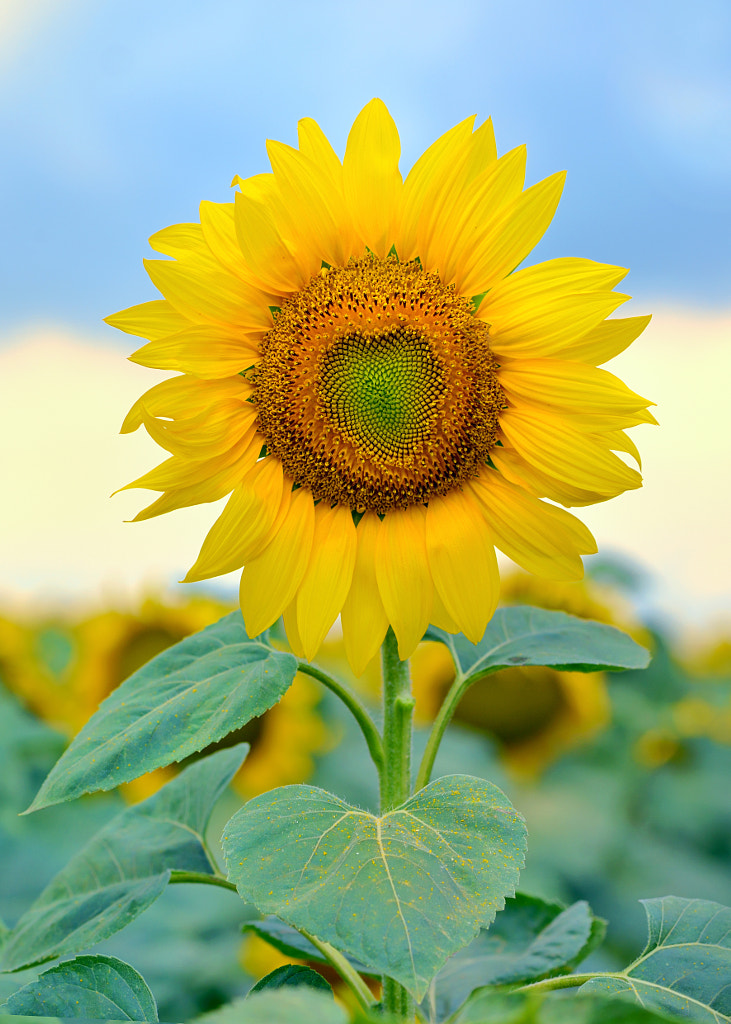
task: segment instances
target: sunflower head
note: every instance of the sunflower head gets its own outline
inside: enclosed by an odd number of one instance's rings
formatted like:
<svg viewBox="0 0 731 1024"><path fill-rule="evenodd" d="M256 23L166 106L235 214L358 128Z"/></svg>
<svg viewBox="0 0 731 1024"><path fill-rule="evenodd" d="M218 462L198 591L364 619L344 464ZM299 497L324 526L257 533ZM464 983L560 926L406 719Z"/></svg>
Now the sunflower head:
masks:
<svg viewBox="0 0 731 1024"><path fill-rule="evenodd" d="M180 373L147 392L131 409L122 430L143 426L170 455L163 464L127 486L155 489L161 494L138 518L231 495L186 579L199 581L243 567L240 602L249 634L256 635L283 614L290 644L311 659L339 613L350 664L360 674L393 625L402 659L410 656L430 622L478 641L498 602L497 548L528 570L550 579L579 579L582 555L596 550L591 534L563 506L590 504L640 485L640 475L616 453L638 454L624 429L652 419L647 402L598 365L625 349L650 319L606 320L627 297L612 290L627 271L583 259L559 259L516 271L552 220L563 184L562 172L524 190L525 148L498 157L491 122L463 121L437 140L402 179L398 131L383 103L373 99L355 119L342 163L314 120L300 121L298 149L270 141L271 173L235 180L235 202L201 204L200 223L176 225L153 236L151 245L170 259L147 262L149 274L164 297L110 317L108 322L150 340L131 357L139 363Z"/></svg>

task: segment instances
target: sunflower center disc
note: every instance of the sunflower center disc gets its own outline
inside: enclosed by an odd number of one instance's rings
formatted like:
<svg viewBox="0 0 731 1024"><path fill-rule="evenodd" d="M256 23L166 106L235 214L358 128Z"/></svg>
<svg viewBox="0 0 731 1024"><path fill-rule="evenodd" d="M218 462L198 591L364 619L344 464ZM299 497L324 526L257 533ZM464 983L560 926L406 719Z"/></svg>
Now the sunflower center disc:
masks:
<svg viewBox="0 0 731 1024"><path fill-rule="evenodd" d="M253 376L259 423L270 453L279 459L294 482L309 489L315 498L380 513L428 500L431 495L443 494L479 473L495 441L499 411L506 405L488 342L488 326L474 318L471 302L441 284L437 275L425 272L419 263L400 264L396 258L367 258L321 272L305 289L284 302L262 344L263 357Z"/></svg>

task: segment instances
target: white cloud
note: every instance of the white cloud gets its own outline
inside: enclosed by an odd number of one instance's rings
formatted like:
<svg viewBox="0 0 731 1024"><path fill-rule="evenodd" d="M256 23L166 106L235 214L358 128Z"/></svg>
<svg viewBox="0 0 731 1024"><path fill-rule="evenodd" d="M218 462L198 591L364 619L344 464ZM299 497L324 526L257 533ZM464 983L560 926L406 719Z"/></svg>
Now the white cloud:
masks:
<svg viewBox="0 0 731 1024"><path fill-rule="evenodd" d="M164 375L127 362L121 353L51 328L15 338L0 351L0 446L5 498L0 507L0 597L32 602L73 598L84 601L130 597L149 586L164 586L183 576L223 503L188 508L139 524L124 523L154 496L145 491L126 491L110 499L110 492L160 462L165 454L142 432L121 437L117 430L130 404ZM643 455L645 487L604 504L576 511L595 533L601 551L620 550L634 557L656 576L658 606L682 621L695 620L729 606L728 509L731 505L731 436L727 393L731 370L731 315L665 309L658 312L644 336L608 367L638 392L656 401L660 427L640 427L633 433Z"/></svg>

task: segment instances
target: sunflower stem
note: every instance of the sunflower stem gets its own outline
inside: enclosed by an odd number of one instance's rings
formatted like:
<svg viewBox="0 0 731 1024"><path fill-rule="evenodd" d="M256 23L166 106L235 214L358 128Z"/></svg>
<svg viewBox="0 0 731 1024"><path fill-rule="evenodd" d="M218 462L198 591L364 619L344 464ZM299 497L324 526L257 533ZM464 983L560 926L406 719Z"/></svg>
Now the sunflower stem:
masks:
<svg viewBox="0 0 731 1024"><path fill-rule="evenodd" d="M319 939L303 929L299 929L301 934L310 941L315 948L320 952L350 988L362 1008L367 1011L374 1005L376 1001L372 993L363 979L344 955L327 942Z"/></svg>
<svg viewBox="0 0 731 1024"><path fill-rule="evenodd" d="M353 715L361 730L366 741L370 755L378 771L380 776L383 770L384 762L384 750L382 740L377 728L366 708L360 701L356 695L343 684L330 676L317 666L301 660L298 663L298 671L318 680L340 698Z"/></svg>
<svg viewBox="0 0 731 1024"><path fill-rule="evenodd" d="M411 765L412 725L414 702L412 695L408 661L400 661L397 642L394 631L389 627L382 649L383 699L383 747L385 759L380 776L380 809L382 815L406 801L411 793ZM405 1021L414 1019L414 1003L406 989L392 978L383 975L382 1003L383 1011Z"/></svg>
<svg viewBox="0 0 731 1024"><path fill-rule="evenodd" d="M417 792L429 783L434 764L442 738L467 687L465 677L458 674L441 706L433 725L424 751L415 783L415 791Z"/></svg>
<svg viewBox="0 0 731 1024"><path fill-rule="evenodd" d="M224 888L234 892L238 892L236 885L221 875L219 874L208 874L200 872L177 870L172 870L168 884L190 883L211 885Z"/></svg>

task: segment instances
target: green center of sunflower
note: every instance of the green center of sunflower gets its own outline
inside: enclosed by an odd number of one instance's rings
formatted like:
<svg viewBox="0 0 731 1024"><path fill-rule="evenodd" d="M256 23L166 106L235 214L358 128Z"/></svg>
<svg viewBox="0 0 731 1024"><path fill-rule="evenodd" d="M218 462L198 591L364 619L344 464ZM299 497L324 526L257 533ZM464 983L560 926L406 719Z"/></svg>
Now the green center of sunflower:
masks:
<svg viewBox="0 0 731 1024"><path fill-rule="evenodd" d="M307 287L283 303L262 344L263 356L253 375L260 430L266 440L268 453L278 458L293 482L310 490L315 499L339 503L361 512L371 508L378 513L428 501L430 496L444 494L480 472L495 442L499 412L506 404L488 342L488 326L474 318L471 301L442 285L437 275L425 272L418 262L402 264L393 256L384 260L369 256L342 267L323 270Z"/></svg>
<svg viewBox="0 0 731 1024"><path fill-rule="evenodd" d="M408 457L417 445L427 439L437 413L439 399L444 391L443 372L422 332L407 326L366 333L360 328L337 339L323 356L317 390L327 417L374 458L401 459Z"/></svg>

